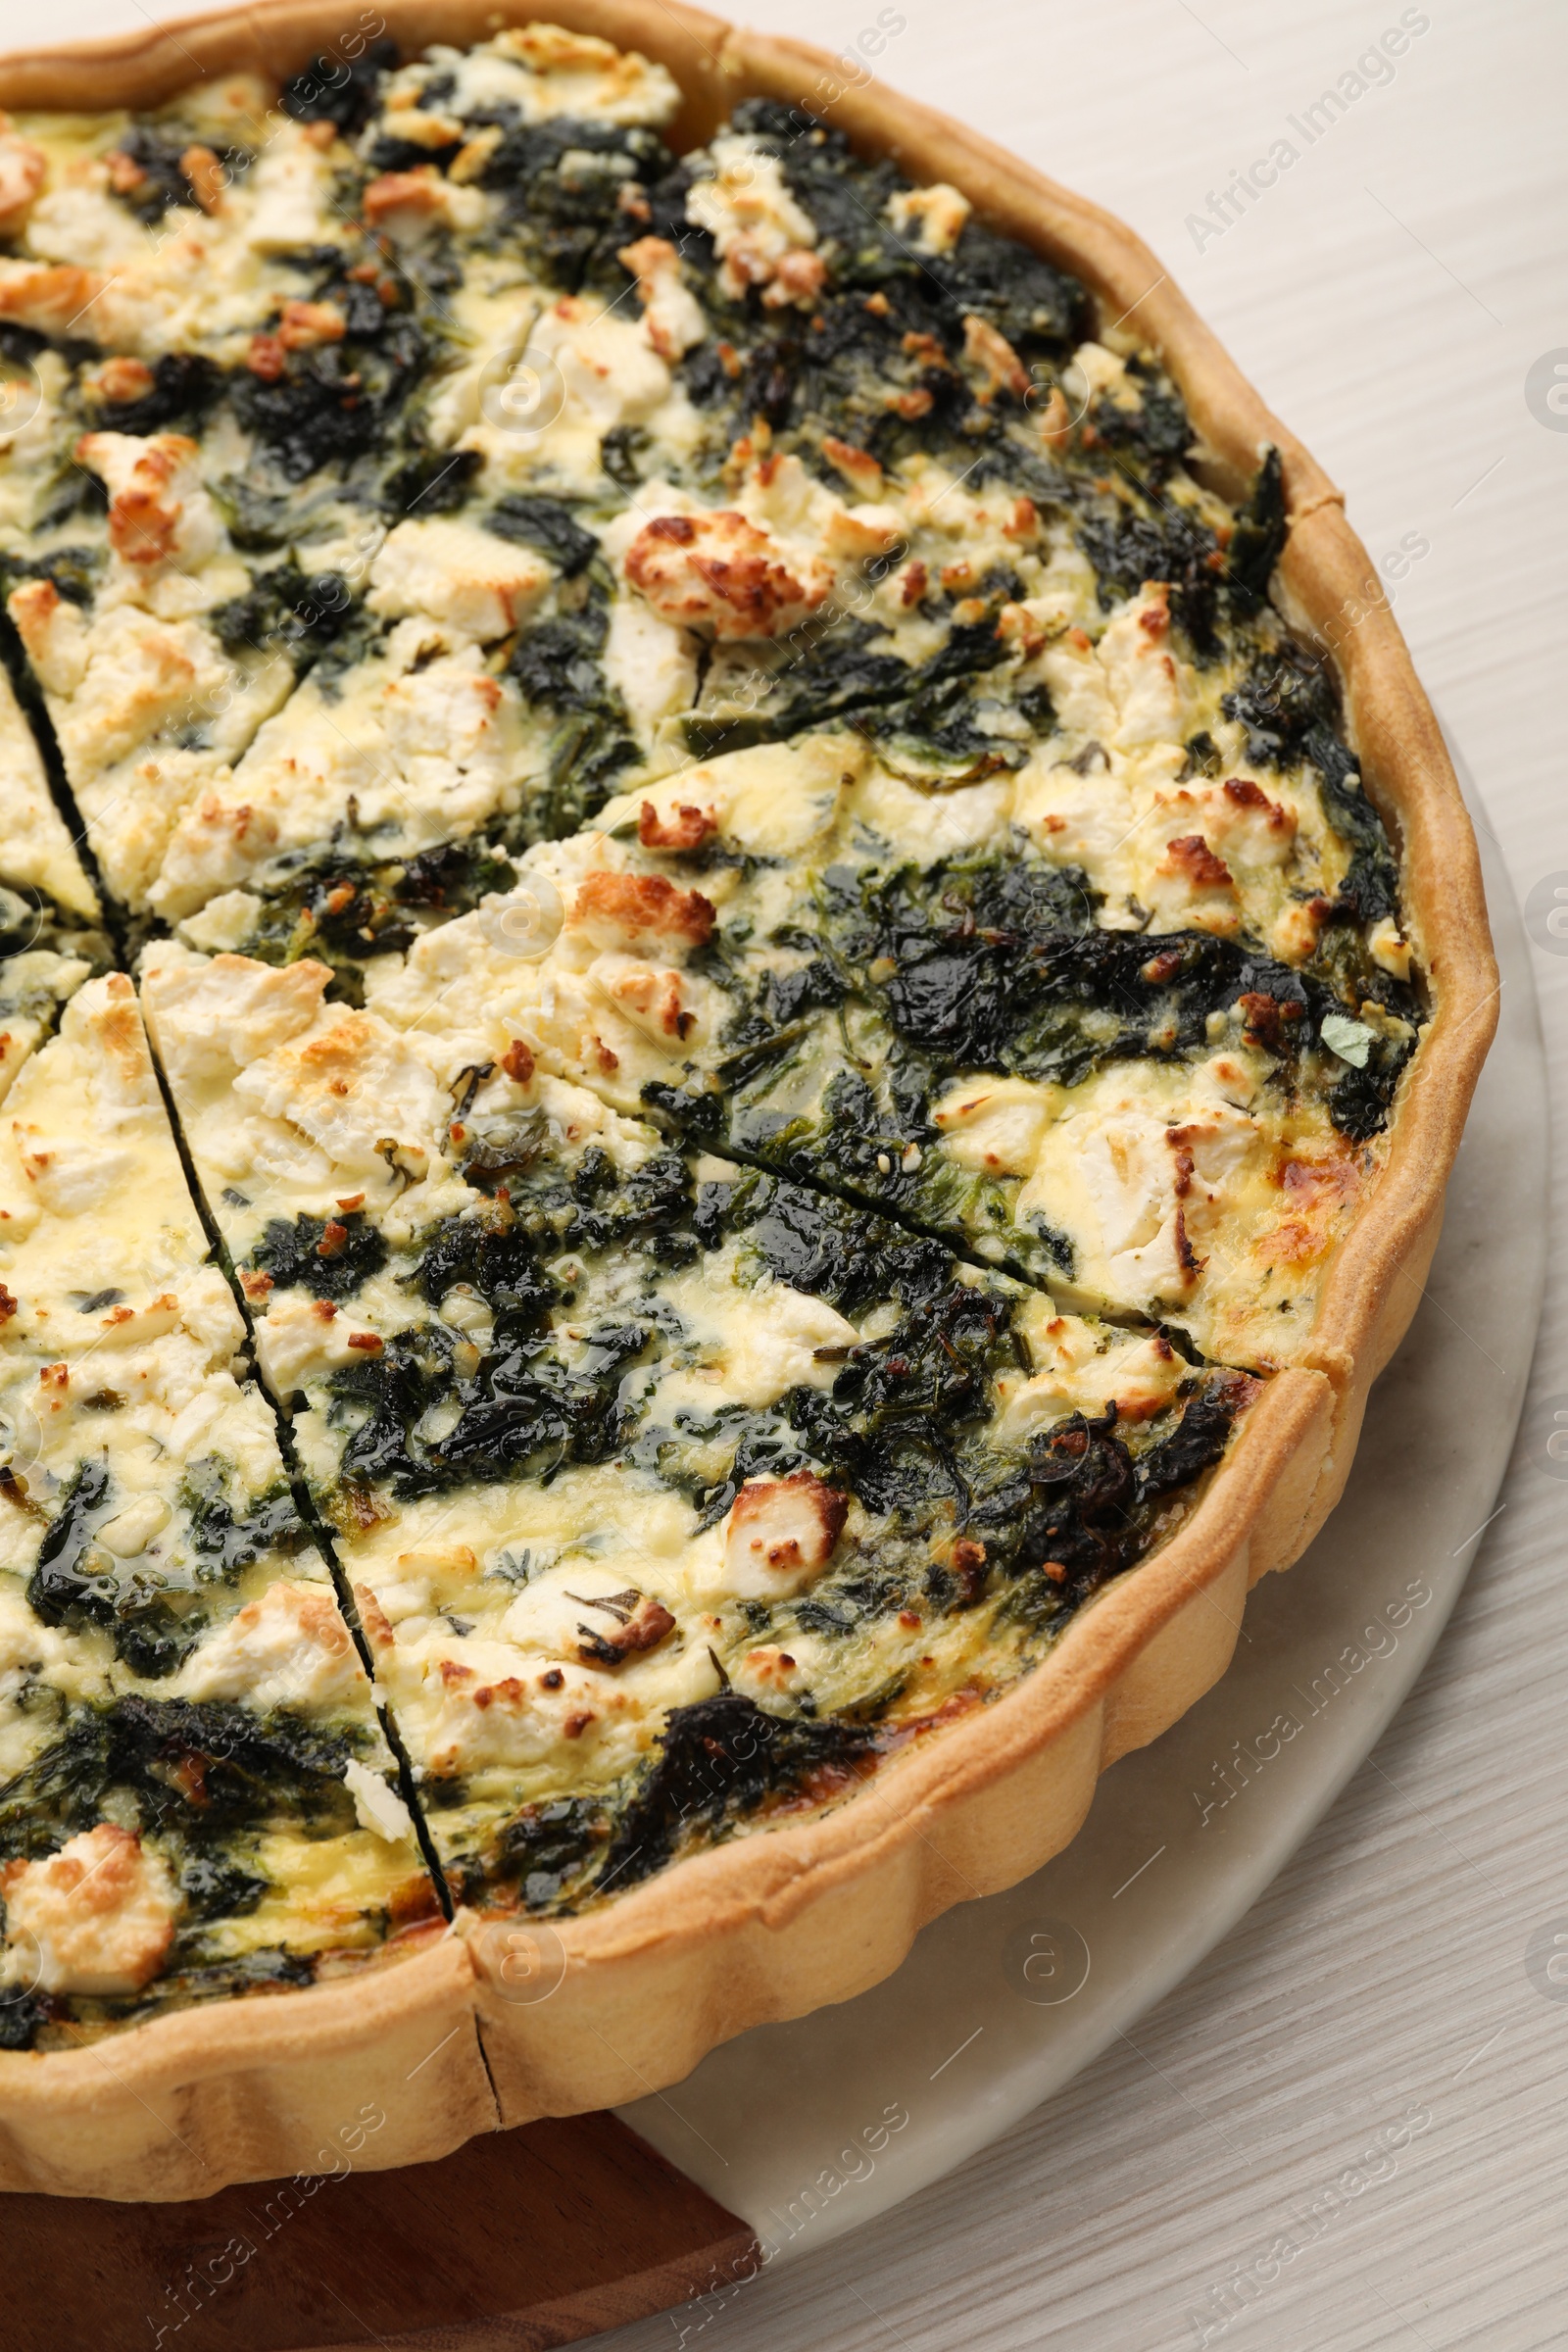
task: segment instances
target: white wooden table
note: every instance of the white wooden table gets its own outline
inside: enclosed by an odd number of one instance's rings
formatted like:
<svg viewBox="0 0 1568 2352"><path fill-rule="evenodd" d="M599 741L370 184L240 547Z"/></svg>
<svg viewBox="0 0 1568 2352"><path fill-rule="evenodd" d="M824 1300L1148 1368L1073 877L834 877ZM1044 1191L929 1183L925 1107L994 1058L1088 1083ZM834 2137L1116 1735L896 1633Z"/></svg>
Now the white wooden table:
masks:
<svg viewBox="0 0 1568 2352"><path fill-rule="evenodd" d="M871 2352L1072 2346L1074 2352L1165 2352L1223 2340L1239 2352L1432 2352L1462 2344L1525 2352L1568 2339L1568 1999L1545 1997L1526 1972L1532 1938L1568 1920L1568 1487L1543 1474L1523 1445L1456 1614L1414 1696L1318 1831L1253 1912L1181 1989L1031 2122L892 2215L735 2295L604 2339L607 2351ZM1423 674L1473 769L1519 894L1568 865L1563 634L1568 604L1568 437L1526 405L1527 372L1568 341L1564 277L1568 14L1550 0L748 0L752 21L837 48L902 19L875 64L885 80L965 119L1132 221L1176 273L1260 389L1349 493L1349 515L1381 562ZM18 0L0 0L3 44L126 28L153 14L136 0L55 0L44 28ZM1568 1076L1568 958L1542 951L1535 959L1554 1089ZM1285 137L1298 153L1266 193L1219 231L1209 199ZM1568 1397L1568 1317L1554 1273L1538 1356L1537 1398ZM1422 22L1388 75L1374 66L1341 115L1318 104L1389 30Z"/></svg>

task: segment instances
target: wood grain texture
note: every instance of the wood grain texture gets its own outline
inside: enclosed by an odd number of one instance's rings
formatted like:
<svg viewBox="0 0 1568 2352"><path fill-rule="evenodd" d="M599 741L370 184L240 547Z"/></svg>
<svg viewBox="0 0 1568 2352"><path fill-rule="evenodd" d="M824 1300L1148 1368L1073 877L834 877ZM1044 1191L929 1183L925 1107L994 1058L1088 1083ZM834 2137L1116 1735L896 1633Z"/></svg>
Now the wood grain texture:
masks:
<svg viewBox="0 0 1568 2352"><path fill-rule="evenodd" d="M136 2352L178 2345L182 2352L360 2352L384 2344L405 2352L542 2352L660 2310L729 2275L750 2253L751 2233L611 2117L600 2115L480 2137L442 2162L387 2174L358 2173L232 2187L199 2203L139 2207L15 2195L0 2210L0 2332L8 2352Z"/></svg>

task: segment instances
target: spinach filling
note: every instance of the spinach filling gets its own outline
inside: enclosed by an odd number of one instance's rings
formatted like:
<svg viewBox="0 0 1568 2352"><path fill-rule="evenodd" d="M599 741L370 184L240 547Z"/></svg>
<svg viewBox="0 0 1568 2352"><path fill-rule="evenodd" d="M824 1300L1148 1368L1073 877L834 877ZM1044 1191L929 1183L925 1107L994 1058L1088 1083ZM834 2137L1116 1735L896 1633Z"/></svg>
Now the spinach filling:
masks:
<svg viewBox="0 0 1568 2352"><path fill-rule="evenodd" d="M1336 831L1351 845L1352 858L1334 912L1342 918L1360 925L1396 912L1397 871L1382 817L1361 791L1356 761L1338 735L1336 695L1323 663L1291 640L1284 639L1256 662L1242 686L1224 698L1224 711L1247 729L1249 757L1256 763L1285 769L1304 762L1317 772L1327 814Z"/></svg>
<svg viewBox="0 0 1568 2352"><path fill-rule="evenodd" d="M700 709L682 722L689 751L703 759L763 742L790 740L818 726L853 727L896 766L902 760L938 766L950 785L973 780L998 767L1022 765L1031 743L988 729L984 719L1009 706L1021 710L1035 736L1051 736L1055 717L1044 688L1025 688L1020 697L985 681L1004 656L996 621L1004 604L1023 594L1017 576L998 569L983 576L962 602L967 616L978 599L989 607L983 617L956 618L956 606L926 596L922 614L950 619L946 640L919 664L910 664L885 647L878 629L835 608L796 630L749 682L745 711ZM1098 573L1100 605L1107 612L1154 578L1172 585L1171 611L1200 663L1211 663L1239 637L1249 640L1285 535L1278 453L1270 449L1225 552L1210 526L1127 483L1124 498L1109 498L1101 477L1066 476L1049 485L1050 503L1073 510L1079 542ZM1029 470L1037 462L1008 443L974 472L1045 493ZM1326 741L1297 755L1338 767L1349 762L1332 730L1332 693ZM904 559L899 549L866 564L867 578L878 579ZM1353 818L1358 829L1369 815L1380 839L1382 826L1364 803Z"/></svg>
<svg viewBox="0 0 1568 2352"><path fill-rule="evenodd" d="M662 183L673 161L662 138L647 128L564 117L532 124L518 121L514 107L499 106L469 119L474 125L494 122L504 133L481 173L479 185L501 197L501 219L489 241L515 247L533 272L564 292L620 294L627 280L615 254L635 232L635 215L626 209L648 182Z"/></svg>
<svg viewBox="0 0 1568 2352"><path fill-rule="evenodd" d="M385 37L370 41L355 59L339 54L318 56L306 70L287 80L278 100L284 113L303 122L329 122L347 137L361 130L377 107L382 79L398 63L396 43Z"/></svg>
<svg viewBox="0 0 1568 2352"><path fill-rule="evenodd" d="M299 672L314 666L329 676L353 664L368 651L378 631L339 572L306 573L292 557L254 573L247 592L215 608L208 618L215 635L229 655L281 653Z"/></svg>
<svg viewBox="0 0 1568 2352"><path fill-rule="evenodd" d="M966 1281L946 1247L799 1186L748 1171L731 1184L704 1186L710 1228L739 1239L760 1270L852 1315L880 1304L899 1310L887 1335L849 1348L830 1388L803 1387L785 1393L768 1424L756 1415L740 1439L727 1478L693 1496L705 1525L723 1517L747 1476L812 1465L854 1494L885 1526L894 1544L917 1537L924 1551L947 1525L966 1535L974 1513L987 1532L987 1558L1007 1577L1037 1563L1030 1529L1016 1511L1016 1481L991 1428L991 1390L997 1375L1029 1370L1028 1351L1012 1324L1019 1294L1009 1284ZM1218 1444L1198 1446L1195 1429L1163 1468L1134 1475L1125 1441L1111 1437L1113 1412L1101 1435L1127 1463L1130 1483L1115 1496L1122 1544L1077 1555L1088 1580L1073 1596L1080 1599L1142 1547L1133 1510L1189 1482L1219 1454L1231 1413L1247 1391L1203 1375L1189 1390L1207 1398L1205 1427L1220 1430ZM835 1571L796 1612L818 1606L838 1579ZM1137 1436L1140 1465L1159 1454Z"/></svg>
<svg viewBox="0 0 1568 2352"><path fill-rule="evenodd" d="M662 1868L680 1844L694 1837L713 1838L779 1797L811 1802L842 1791L875 1751L875 1736L868 1727L851 1722L818 1723L769 1714L742 1694L727 1691L670 1713L656 1759L616 1821L605 1854L604 1879L620 1886L636 1883Z"/></svg>
<svg viewBox="0 0 1568 2352"><path fill-rule="evenodd" d="M342 1774L354 1751L354 1737L279 1711L264 1718L233 1702L203 1702L127 1693L101 1707L73 1708L57 1739L0 1790L0 1852L9 1858L49 1853L68 1838L114 1814L105 1802L115 1790L127 1791L148 1831L214 1842L233 1833L258 1830L282 1817L321 1837L352 1829L355 1815Z"/></svg>
<svg viewBox="0 0 1568 2352"><path fill-rule="evenodd" d="M690 395L711 419L713 444L725 446L760 416L783 446L819 447L823 428L870 451L883 465L961 439L970 462L1004 432L958 368L966 317L975 316L1005 337L1037 383L1044 383L1088 330L1088 300L1079 284L1025 249L971 221L952 252L937 257L920 254L886 221L887 200L906 184L891 164L859 157L842 133L799 111L755 99L736 108L731 126L779 159L788 189L815 221L829 280L809 316L768 310L755 290L737 303L722 289L710 239L685 220L694 168L683 162L648 191L653 232L675 242L732 357L712 338L689 355L681 370Z"/></svg>
<svg viewBox="0 0 1568 2352"><path fill-rule="evenodd" d="M517 871L505 851L486 839L439 844L408 859L377 863L360 861L330 849L277 863L242 951L257 960L282 966L307 957L327 965L333 975L328 996L358 1007L364 1004L364 965L371 956L408 952L424 929L472 910L486 895L514 889Z"/></svg>
<svg viewBox="0 0 1568 2352"><path fill-rule="evenodd" d="M32 984L5 968L11 957L40 950L84 960L92 977L109 969L114 961L113 947L105 931L85 921L75 911L60 907L45 892L31 884L0 881L0 1016L20 1014L39 1018L51 1029L59 1006L54 992L40 984Z"/></svg>
<svg viewBox="0 0 1568 2352"><path fill-rule="evenodd" d="M282 1287L303 1286L319 1298L337 1300L351 1297L386 1262L387 1247L382 1235L361 1210L345 1210L332 1219L299 1215L292 1225L281 1219L270 1220L254 1253L254 1263Z"/></svg>
<svg viewBox="0 0 1568 2352"><path fill-rule="evenodd" d="M793 1718L767 1712L742 1693L727 1691L669 1712L655 1760L630 1788L607 1799L570 1798L524 1807L502 1827L491 1845L448 1873L466 1900L481 1901L499 1886L514 1886L521 1903L531 1911L571 1911L588 1898L640 1883L667 1865L683 1847L719 1839L774 1804L818 1802L847 1790L878 1753L877 1734L859 1723Z"/></svg>
<svg viewBox="0 0 1568 2352"><path fill-rule="evenodd" d="M1374 1002L1405 1023L1404 1033L1368 1039L1366 1066L1346 1069L1327 1095L1332 1122L1352 1141L1364 1141L1384 1125L1420 1018L1415 993L1373 963L1360 929L1348 921L1327 925L1317 956L1301 970L1281 964L1258 946L1202 932L1152 935L1097 928L1094 896L1081 872L989 852L918 865L835 864L815 876L813 894L770 944L792 958L783 968L758 970L722 937L695 961L726 990L734 1008L709 1067L644 1088L646 1107L680 1131L894 1210L930 1229L978 1231L1006 1217L988 1179L965 1176L930 1149L941 1140L931 1106L956 1080L981 1070L1072 1087L1116 1060L1174 1060L1206 1053L1213 1016L1234 1013L1275 1062L1271 1084L1289 1094L1302 1083L1301 1057L1321 1045L1323 1019ZM1041 1265L1071 1271L1064 1244L1041 1227Z"/></svg>
<svg viewBox="0 0 1568 2352"><path fill-rule="evenodd" d="M399 415L430 362L430 336L414 313L416 294L407 276L390 268L370 285L336 265L309 289L312 302L332 302L345 322L342 337L308 350L282 352L264 374L243 367L230 377L229 398L241 428L254 435L261 459L284 485L297 485L323 467L388 456Z"/></svg>
<svg viewBox="0 0 1568 2352"><path fill-rule="evenodd" d="M202 355L172 352L164 354L151 365L152 386L131 399L103 404L96 420L120 432L140 436L171 430L192 433L200 430L223 390L223 376L216 365Z"/></svg>
<svg viewBox="0 0 1568 2352"><path fill-rule="evenodd" d="M106 1820L132 1820L161 1841L184 1900L168 1961L156 1980L135 1995L94 1996L12 1992L0 2000L0 2050L51 2045L51 2030L74 2021L111 2024L193 2001L311 1983L317 1970L314 1956L268 1945L236 1957L223 1952L214 1931L255 1910L272 1886L259 1859L259 1839L283 1825L315 1838L341 1836L355 1828L355 1810L342 1777L361 1735L329 1730L279 1710L264 1718L236 1704L123 1695L103 1706L68 1706L40 1687L35 1702L62 1712L56 1735L27 1767L0 1787L0 1858L41 1860L74 1836Z"/></svg>
<svg viewBox="0 0 1568 2352"><path fill-rule="evenodd" d="M968 1460L990 1459L989 1390L996 1373L1028 1365L1010 1326L1016 1292L967 1282L948 1247L822 1193L751 1168L699 1183L680 1155L663 1152L625 1176L591 1147L572 1177L530 1156L528 1135L506 1147L491 1209L433 1228L401 1282L433 1308L460 1286L489 1309L490 1331L482 1348L434 1315L411 1323L373 1355L330 1374L328 1419L340 1438L339 1477L351 1488L384 1485L404 1499L496 1478L556 1476L563 1467L622 1457L687 1495L704 1526L723 1518L747 1478L810 1465L839 1480L872 1511L929 1532L990 1474ZM632 1366L656 1367L685 1344L684 1322L663 1291L664 1278L731 1243L740 1245L734 1279L741 1289L773 1278L853 1317L880 1304L898 1308L890 1336L850 1348L830 1389L794 1388L766 1409L721 1406L705 1426L679 1414L673 1428L650 1417L657 1383L626 1380ZM726 1461L718 1477L709 1468L715 1443Z"/></svg>
<svg viewBox="0 0 1568 2352"><path fill-rule="evenodd" d="M413 1323L375 1354L331 1376L329 1421L345 1436L338 1474L350 1490L384 1483L405 1499L496 1477L555 1475L564 1464L603 1462L624 1447L634 1426L635 1410L622 1396L623 1373L657 1342L670 1320L657 1295L658 1272L696 1258L691 1177L678 1155L663 1152L626 1174L591 1146L570 1173L548 1160L542 1120L471 1134L465 1173L494 1196L486 1211L433 1228L403 1284L433 1308L460 1284L482 1300L493 1318L490 1341L482 1352L437 1318ZM592 1280L577 1310L586 1324L581 1343L565 1344L549 1321L553 1309L572 1305L577 1294L552 1267L570 1254L642 1267L644 1288L629 1309L595 1315Z"/></svg>
<svg viewBox="0 0 1568 2352"><path fill-rule="evenodd" d="M1022 765L1029 747L986 732L977 722L976 678L996 668L1003 654L993 614L983 620L955 623L943 647L917 666L875 647L879 633L863 621L833 614L818 633L802 631L808 642L777 675L777 687L788 695L769 710L769 695L743 716L697 712L682 722L688 749L703 760L763 742L789 740L819 726L849 726L882 748L888 757L946 763L959 772L948 775L949 784L970 781L997 767ZM1004 581L991 589L998 605L1010 583ZM877 559L867 570L893 564L890 559Z"/></svg>
<svg viewBox="0 0 1568 2352"><path fill-rule="evenodd" d="M144 1680L163 1680L177 1670L208 1626L203 1591L216 1585L230 1586L264 1554L292 1555L307 1547L310 1540L286 1486L236 1506L229 1498L229 1471L217 1456L207 1456L191 1465L178 1492L184 1527L166 1548L122 1562L98 1538L126 1502L103 1459L89 1457L79 1465L43 1536L26 1591L27 1603L42 1624L72 1628L97 1627L109 1633L118 1659Z"/></svg>
<svg viewBox="0 0 1568 2352"><path fill-rule="evenodd" d="M890 1513L887 1557L856 1557L788 1608L798 1629L848 1640L870 1619L921 1601L944 1614L992 1602L999 1630L1014 1627L1032 1646L1051 1641L1098 1587L1135 1562L1152 1538L1161 1503L1185 1491L1219 1459L1251 1383L1224 1374L1194 1390L1179 1416L1135 1453L1115 1430L1114 1406L1095 1420L1076 1413L1031 1441L1023 1459L964 1483L960 1467L933 1446L913 1408L881 1441L876 1470L862 1456L858 1486ZM887 1717L902 1688L896 1680L856 1708L818 1718L807 1703L785 1715L733 1690L670 1710L649 1762L605 1793L526 1805L445 1866L457 1899L480 1901L509 1886L529 1910L563 1913L650 1877L688 1850L723 1838L778 1808L818 1804L847 1793L875 1763L924 1727ZM929 1530L934 1474L947 1473L962 1499L964 1539L951 1550L956 1566L918 1565L918 1547L896 1537ZM463 1783L426 1784L426 1800L438 1808L463 1801ZM840 1465L834 1474L856 1486L857 1474ZM784 1454L765 1466L788 1469Z"/></svg>
<svg viewBox="0 0 1568 2352"><path fill-rule="evenodd" d="M217 151L205 148L190 131L172 123L131 122L120 136L117 153L118 167L109 185L122 204L146 226L156 226L172 207L198 208L200 201L186 168L194 153L213 154L227 182L242 177L254 159L250 150L230 146Z"/></svg>
<svg viewBox="0 0 1568 2352"><path fill-rule="evenodd" d="M924 1050L945 1075L979 1067L1072 1085L1108 1059L1170 1057L1201 1049L1210 1017L1241 1004L1259 1039L1287 1063L1318 1041L1323 1018L1373 1001L1410 1021L1418 1011L1414 993L1376 966L1356 934L1344 935L1359 956L1324 956L1298 972L1252 944L1204 932L1128 933L1094 926L1094 896L1081 872L1034 865L1028 859L986 857L894 870L830 868L822 880L823 933L837 967L853 974L856 992L878 1007L906 1051Z"/></svg>
<svg viewBox="0 0 1568 2352"><path fill-rule="evenodd" d="M578 576L568 573L567 587L577 591L574 603L558 596L558 612L519 637L508 666L525 702L554 721L548 748L546 784L529 795L516 835L520 842L564 837L590 820L610 796L618 772L641 758L620 697L606 675L601 659L610 627L611 585L602 564ZM524 530L514 514L504 515L508 536L525 537L548 547L539 525ZM563 531L557 537L571 563L574 550ZM546 501L517 501L514 506L542 507Z"/></svg>

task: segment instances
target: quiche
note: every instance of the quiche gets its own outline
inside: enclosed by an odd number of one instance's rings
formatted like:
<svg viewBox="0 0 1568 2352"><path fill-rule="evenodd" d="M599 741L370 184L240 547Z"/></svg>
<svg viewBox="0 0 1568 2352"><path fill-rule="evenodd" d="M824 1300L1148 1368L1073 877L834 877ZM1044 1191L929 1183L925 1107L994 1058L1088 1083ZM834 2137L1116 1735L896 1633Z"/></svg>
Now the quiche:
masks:
<svg viewBox="0 0 1568 2352"><path fill-rule="evenodd" d="M1074 1834L1102 1764L1161 1731L1224 1669L1249 1583L1304 1547L1344 1483L1367 1388L1413 1309L1495 997L1473 842L1428 710L1332 489L1123 229L933 115L825 78L815 55L677 9L578 5L557 25L453 5L341 40L310 5L243 17L0 68L0 554L10 682L0 695L0 2181L101 2196L180 2196L316 2162L345 2082L386 2093L378 2164L429 2157L487 2125L600 2105L677 2078L720 2037L874 1983L944 1904L1015 1882Z"/></svg>

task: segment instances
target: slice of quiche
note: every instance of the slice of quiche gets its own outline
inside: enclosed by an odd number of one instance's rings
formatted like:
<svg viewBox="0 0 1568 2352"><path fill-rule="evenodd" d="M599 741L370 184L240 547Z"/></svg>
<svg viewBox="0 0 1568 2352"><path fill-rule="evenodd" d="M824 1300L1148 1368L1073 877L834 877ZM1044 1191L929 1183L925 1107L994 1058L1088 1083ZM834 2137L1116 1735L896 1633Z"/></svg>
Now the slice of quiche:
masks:
<svg viewBox="0 0 1568 2352"><path fill-rule="evenodd" d="M325 1000L326 968L196 956L170 943L147 951L143 996L201 1178L254 1308L259 1361L282 1403L355 1588L450 1880L466 1899L525 1886L530 1904L571 1899L658 1868L681 1838L735 1826L772 1798L795 1802L835 1770L999 1690L1047 1646L1078 1606L1177 1524L1256 1384L1186 1361L1165 1338L1060 1315L1050 1298L828 1196L715 1157L686 1158L650 1128L541 1070L496 1009L467 992L406 1032ZM744 1703L782 1742L755 1792L727 1792L704 1828L673 1816L667 1776L715 1704L726 1722Z"/></svg>
<svg viewBox="0 0 1568 2352"><path fill-rule="evenodd" d="M0 543L9 606L59 738L66 770L111 891L131 910L145 907L171 830L185 808L238 755L337 617L328 600L314 620L303 575L278 628L257 627L252 565L267 541L245 493L259 436L237 394L264 391L249 359L341 346L346 318L302 296L301 256L315 278L343 272L369 249L354 209L358 175L344 143L272 108L257 79L229 75L152 113L22 117L7 130L7 199L0 229L0 326L20 427L0 452ZM298 514L280 538L284 550L310 527Z"/></svg>
<svg viewBox="0 0 1568 2352"><path fill-rule="evenodd" d="M627 1112L654 1113L677 1132L904 1216L966 1252L1043 1280L1075 1304L1180 1325L1214 1359L1255 1365L1291 1360L1309 1328L1326 1254L1379 1163L1388 1109L1418 1030L1419 1001L1373 954L1365 921L1337 923L1335 953L1288 964L1254 941L1199 930L1132 933L1104 922L1105 898L1084 871L1038 855L1016 817L1028 771L1001 772L932 797L868 757L858 738L821 735L725 756L612 802L599 829L528 855L513 893L422 931L401 956L382 954L364 968L367 1004L410 1037L472 1000L504 1012L530 1056Z"/></svg>
<svg viewBox="0 0 1568 2352"><path fill-rule="evenodd" d="M128 908L177 917L274 856L293 857L341 833L408 853L515 813L524 780L548 768L522 738L515 685L498 691L480 648L523 625L553 577L537 546L445 519L482 459L451 447L470 410L466 375L502 366L562 283L533 284L505 200L468 182L501 139L496 122L602 108L606 123L664 121L677 101L669 76L609 48L560 37L497 46L471 74L514 94L470 102L503 109L465 166L446 120L395 86L368 127L389 46L371 43L351 73L296 78L270 107L259 83L235 76L149 115L21 119L8 134L7 204L0 230L0 319L24 427L0 452L0 520L10 604L110 887ZM318 673L310 696L235 781L230 771L307 668ZM404 801L424 802L423 822L395 822ZM650 130L639 134L668 171L674 161ZM462 266L452 256L458 232L474 247Z"/></svg>
<svg viewBox="0 0 1568 2352"><path fill-rule="evenodd" d="M172 2004L314 1981L415 1945L440 1918L366 1675L322 1560L296 1510L267 1400L243 1375L244 1328L192 1207L128 980L114 974L82 985L12 1087L0 1158L0 1898L5 1903L3 2032L9 2047L55 2046Z"/></svg>

